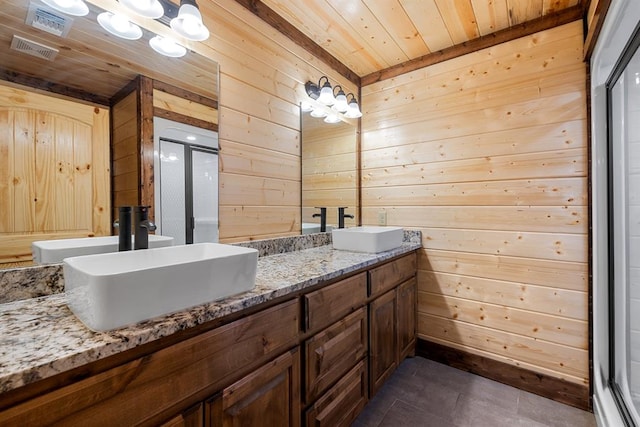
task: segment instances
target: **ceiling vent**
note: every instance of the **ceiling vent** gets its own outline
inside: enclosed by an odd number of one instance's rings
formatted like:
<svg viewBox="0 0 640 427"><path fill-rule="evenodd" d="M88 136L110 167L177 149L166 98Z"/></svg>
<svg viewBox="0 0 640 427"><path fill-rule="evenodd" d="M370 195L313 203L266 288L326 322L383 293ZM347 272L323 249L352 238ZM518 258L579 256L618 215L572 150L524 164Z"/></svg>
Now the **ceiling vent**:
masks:
<svg viewBox="0 0 640 427"><path fill-rule="evenodd" d="M39 58L44 59L51 61L55 58L59 51L56 49L36 42L16 35L14 35L11 45L11 49L34 56Z"/></svg>
<svg viewBox="0 0 640 427"><path fill-rule="evenodd" d="M26 24L43 31L62 37L66 37L73 23L73 19L51 8L41 4L30 2L29 8L25 22Z"/></svg>

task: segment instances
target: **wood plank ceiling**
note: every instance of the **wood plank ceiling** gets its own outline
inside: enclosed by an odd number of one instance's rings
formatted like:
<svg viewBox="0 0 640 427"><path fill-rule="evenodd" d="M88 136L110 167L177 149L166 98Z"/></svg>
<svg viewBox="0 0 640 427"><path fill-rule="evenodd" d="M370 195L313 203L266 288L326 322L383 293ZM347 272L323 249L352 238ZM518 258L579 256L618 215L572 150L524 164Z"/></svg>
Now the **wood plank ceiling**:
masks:
<svg viewBox="0 0 640 427"><path fill-rule="evenodd" d="M522 32L523 27L528 23L551 18L557 21L556 25L582 17L586 0L263 0L262 3L343 64L352 72L363 80L363 84L379 79L383 70L402 68L403 64L427 57L431 54L445 52L455 46L460 46L512 29ZM260 1L252 0L250 6L258 15L256 3ZM484 48L486 44L478 44L477 48ZM238 0L241 4L247 1Z"/></svg>

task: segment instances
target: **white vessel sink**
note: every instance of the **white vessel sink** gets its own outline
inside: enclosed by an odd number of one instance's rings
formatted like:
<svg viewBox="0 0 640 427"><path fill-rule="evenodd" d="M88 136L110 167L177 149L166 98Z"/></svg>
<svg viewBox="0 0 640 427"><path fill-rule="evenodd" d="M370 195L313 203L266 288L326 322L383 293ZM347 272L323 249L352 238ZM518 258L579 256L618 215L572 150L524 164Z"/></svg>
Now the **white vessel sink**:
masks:
<svg viewBox="0 0 640 427"><path fill-rule="evenodd" d="M396 248L402 245L404 233L402 228L397 227L363 226L361 227L355 227L339 229L333 229L332 234L333 248L335 249L359 252L376 253L382 252Z"/></svg>
<svg viewBox="0 0 640 427"><path fill-rule="evenodd" d="M316 223L302 223L302 234L306 234L319 233L321 232L321 225ZM326 232L331 231L333 227L331 225L327 225L326 228Z"/></svg>
<svg viewBox="0 0 640 427"><path fill-rule="evenodd" d="M119 244L118 241L118 236L104 236L100 237L77 238L37 241L32 243L32 252L34 263L41 264L60 263L67 257L117 252ZM149 248L156 248L169 246L173 245L173 237L157 235L148 235ZM132 235L132 249L134 238Z"/></svg>
<svg viewBox="0 0 640 427"><path fill-rule="evenodd" d="M77 317L89 328L99 331L109 330L219 299L252 289L255 285L258 251L253 249L214 243L201 243L162 248L73 257L64 259L63 268L68 305Z"/></svg>

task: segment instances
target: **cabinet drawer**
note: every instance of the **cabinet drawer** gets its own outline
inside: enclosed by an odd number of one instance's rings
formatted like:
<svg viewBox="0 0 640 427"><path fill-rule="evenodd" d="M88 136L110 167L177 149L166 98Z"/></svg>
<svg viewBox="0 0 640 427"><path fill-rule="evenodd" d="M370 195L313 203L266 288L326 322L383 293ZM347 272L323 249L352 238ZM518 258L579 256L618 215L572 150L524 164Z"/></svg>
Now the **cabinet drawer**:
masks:
<svg viewBox="0 0 640 427"><path fill-rule="evenodd" d="M88 419L93 426L133 425L142 423L155 424L172 415L170 411L179 411L181 405L190 406L189 397L208 389L220 389L297 344L299 329L299 303L295 299L246 317L122 365L41 396L0 412L0 425L25 425L34 426L58 423L66 425L86 425Z"/></svg>
<svg viewBox="0 0 640 427"><path fill-rule="evenodd" d="M367 276L364 272L357 275L310 293L304 296L305 322L305 331L316 331L327 326L343 317L347 314L364 305L366 300L367 288Z"/></svg>
<svg viewBox="0 0 640 427"><path fill-rule="evenodd" d="M305 402L310 403L314 400L330 385L340 378L360 360L365 356L368 347L367 338L367 322L366 307L362 308L309 339L305 343L306 370L306 378Z"/></svg>
<svg viewBox="0 0 640 427"><path fill-rule="evenodd" d="M307 427L335 427L350 426L367 403L367 391L366 358L360 362L350 371L333 387L326 393L311 407L307 411L306 415Z"/></svg>
<svg viewBox="0 0 640 427"><path fill-rule="evenodd" d="M369 273L369 281L370 285L369 296L377 296L395 287L399 284L414 276L416 272L417 265L416 254L413 253L373 269Z"/></svg>

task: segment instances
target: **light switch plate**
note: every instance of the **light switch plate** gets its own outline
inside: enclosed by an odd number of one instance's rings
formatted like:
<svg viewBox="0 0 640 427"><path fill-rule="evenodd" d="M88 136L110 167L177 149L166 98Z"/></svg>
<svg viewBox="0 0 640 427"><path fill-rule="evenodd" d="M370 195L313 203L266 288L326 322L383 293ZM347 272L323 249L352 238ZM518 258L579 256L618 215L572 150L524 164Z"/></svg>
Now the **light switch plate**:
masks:
<svg viewBox="0 0 640 427"><path fill-rule="evenodd" d="M378 225L382 226L386 226L387 224L387 215L386 211L383 210L378 212Z"/></svg>

